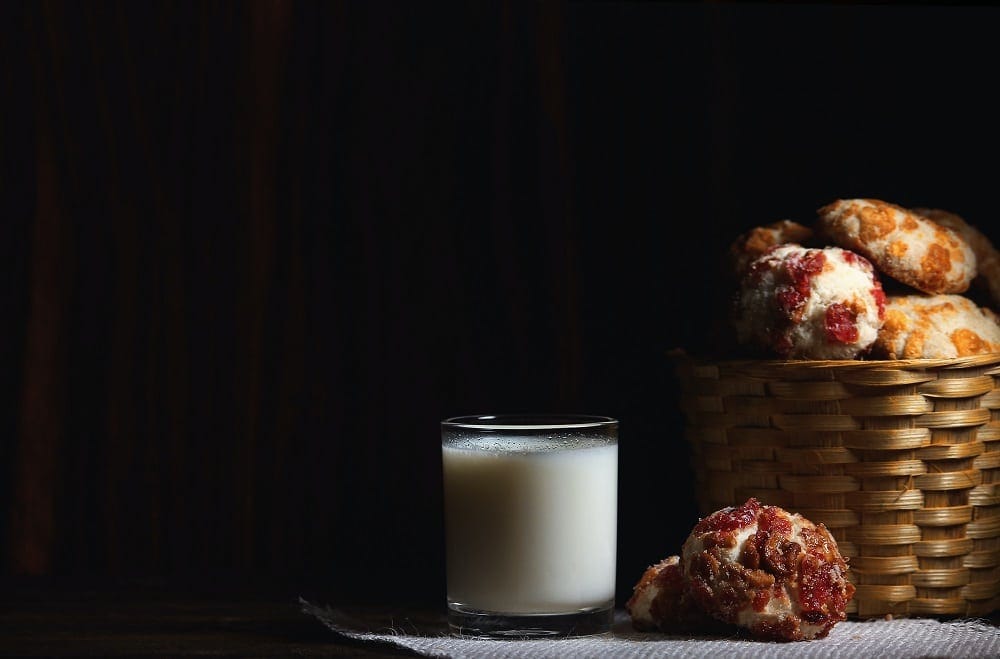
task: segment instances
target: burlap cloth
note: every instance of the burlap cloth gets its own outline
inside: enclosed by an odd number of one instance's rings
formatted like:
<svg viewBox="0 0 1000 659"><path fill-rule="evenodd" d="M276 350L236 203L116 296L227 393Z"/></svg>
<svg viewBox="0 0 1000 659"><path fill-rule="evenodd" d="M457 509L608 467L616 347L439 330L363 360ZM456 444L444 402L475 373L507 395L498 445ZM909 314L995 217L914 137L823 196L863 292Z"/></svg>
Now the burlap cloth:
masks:
<svg viewBox="0 0 1000 659"><path fill-rule="evenodd" d="M960 658L979 659L1000 657L1000 629L984 620L942 621L922 618L839 623L827 638L810 642L776 643L721 637L686 637L634 632L625 611L617 611L613 635L559 640L475 640L449 636L442 616L388 615L321 607L302 600L303 611L315 617L337 634L352 639L404 648L429 657L511 659L534 657L626 658L653 657L751 657L755 658L818 657L869 659L875 657L909 658Z"/></svg>

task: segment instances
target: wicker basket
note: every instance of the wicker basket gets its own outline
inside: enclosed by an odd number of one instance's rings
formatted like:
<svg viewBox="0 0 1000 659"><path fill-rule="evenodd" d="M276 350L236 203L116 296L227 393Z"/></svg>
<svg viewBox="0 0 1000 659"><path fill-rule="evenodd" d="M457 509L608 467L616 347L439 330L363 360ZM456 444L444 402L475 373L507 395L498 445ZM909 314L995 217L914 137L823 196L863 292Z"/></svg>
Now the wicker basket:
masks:
<svg viewBox="0 0 1000 659"><path fill-rule="evenodd" d="M827 525L851 565L851 579L858 588L848 613L857 618L884 616L973 616L989 614L1000 605L1000 353L947 360L871 361L700 361L676 355L687 438L691 446L701 515L754 497Z"/></svg>

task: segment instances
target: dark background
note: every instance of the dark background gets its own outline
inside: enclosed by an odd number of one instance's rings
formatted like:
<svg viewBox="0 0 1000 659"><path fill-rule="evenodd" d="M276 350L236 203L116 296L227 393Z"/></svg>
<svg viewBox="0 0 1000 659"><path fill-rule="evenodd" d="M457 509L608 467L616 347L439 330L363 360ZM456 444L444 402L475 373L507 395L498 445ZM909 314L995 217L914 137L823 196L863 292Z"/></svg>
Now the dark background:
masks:
<svg viewBox="0 0 1000 659"><path fill-rule="evenodd" d="M995 95L1000 11L987 7L690 3L126 3L13 3L0 7L0 139L5 321L0 332L0 564L5 574L81 578L152 577L187 582L271 580L326 601L444 602L439 421L447 416L492 412L553 411L612 415L621 421L619 596L622 601L645 566L676 551L696 518L669 349L704 355L723 348L714 322L729 291L717 261L736 233L783 217L810 223L818 207L839 197L865 196L954 210L997 240L996 187L1000 132Z"/></svg>

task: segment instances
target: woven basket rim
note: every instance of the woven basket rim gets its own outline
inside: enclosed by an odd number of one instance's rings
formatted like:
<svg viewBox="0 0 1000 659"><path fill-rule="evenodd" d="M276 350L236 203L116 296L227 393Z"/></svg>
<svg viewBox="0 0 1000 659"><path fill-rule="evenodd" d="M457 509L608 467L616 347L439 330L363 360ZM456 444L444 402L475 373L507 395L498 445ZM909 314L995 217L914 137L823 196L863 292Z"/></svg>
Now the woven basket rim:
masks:
<svg viewBox="0 0 1000 659"><path fill-rule="evenodd" d="M667 354L675 360L706 364L723 365L734 368L745 366L764 367L777 369L804 370L834 367L838 369L911 369L955 368L982 366L1000 363L1000 352L989 353L942 359L869 360L793 360L771 359L716 359L692 356L682 349L673 349Z"/></svg>

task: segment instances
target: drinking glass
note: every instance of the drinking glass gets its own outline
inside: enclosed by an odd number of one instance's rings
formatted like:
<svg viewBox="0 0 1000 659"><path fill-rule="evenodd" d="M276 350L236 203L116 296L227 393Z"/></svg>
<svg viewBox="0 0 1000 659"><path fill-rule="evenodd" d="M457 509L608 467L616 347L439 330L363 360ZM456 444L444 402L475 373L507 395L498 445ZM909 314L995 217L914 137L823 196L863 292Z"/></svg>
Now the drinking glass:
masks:
<svg viewBox="0 0 1000 659"><path fill-rule="evenodd" d="M442 449L445 513L448 618L453 634L489 638L563 637L610 633L614 608L616 562L618 422L610 417L575 415L489 415L450 418L442 422Z"/></svg>

